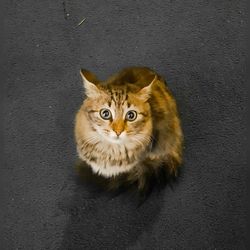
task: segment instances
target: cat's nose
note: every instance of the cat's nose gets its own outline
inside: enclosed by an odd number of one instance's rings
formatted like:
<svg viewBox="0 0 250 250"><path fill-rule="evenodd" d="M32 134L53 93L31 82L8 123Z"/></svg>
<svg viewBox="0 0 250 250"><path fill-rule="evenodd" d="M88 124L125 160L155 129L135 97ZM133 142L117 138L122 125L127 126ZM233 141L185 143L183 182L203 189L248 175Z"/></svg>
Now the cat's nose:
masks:
<svg viewBox="0 0 250 250"><path fill-rule="evenodd" d="M124 123L119 121L115 122L114 122L112 126L113 131L116 133L116 134L118 138L123 131L124 129Z"/></svg>
<svg viewBox="0 0 250 250"><path fill-rule="evenodd" d="M115 132L117 136L118 138L119 136L119 135L123 132L119 130L120 131L115 131Z"/></svg>

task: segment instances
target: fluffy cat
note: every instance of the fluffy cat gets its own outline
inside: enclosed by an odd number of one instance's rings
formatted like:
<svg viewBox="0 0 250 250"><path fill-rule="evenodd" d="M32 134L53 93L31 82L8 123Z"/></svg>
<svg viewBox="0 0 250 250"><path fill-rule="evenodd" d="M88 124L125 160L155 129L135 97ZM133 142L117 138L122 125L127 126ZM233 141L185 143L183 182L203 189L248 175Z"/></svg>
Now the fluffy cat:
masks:
<svg viewBox="0 0 250 250"><path fill-rule="evenodd" d="M75 123L75 138L77 146L78 155L81 160L81 168L91 169L94 176L101 178L108 184L109 188L116 188L125 185L129 186L135 184L139 190L145 189L150 180L154 179L165 180L165 177L177 176L179 166L182 162L182 152L183 136L175 100L167 87L163 78L151 69L144 67L131 67L125 69L109 78L105 81L99 81L91 72L84 70L80 71L83 81L86 97L76 116Z"/></svg>

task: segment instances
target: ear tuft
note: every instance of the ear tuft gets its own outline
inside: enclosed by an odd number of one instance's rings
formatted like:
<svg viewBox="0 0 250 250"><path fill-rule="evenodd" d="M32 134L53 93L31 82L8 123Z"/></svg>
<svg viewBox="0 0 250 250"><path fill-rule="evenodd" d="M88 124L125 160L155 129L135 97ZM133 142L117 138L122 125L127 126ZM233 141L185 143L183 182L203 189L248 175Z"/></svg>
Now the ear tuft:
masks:
<svg viewBox="0 0 250 250"><path fill-rule="evenodd" d="M85 93L88 97L92 97L92 98L96 97L100 94L100 90L99 89L96 85L97 81L98 82L95 76L90 72L84 69L81 69L80 72L81 78L82 76L85 92Z"/></svg>
<svg viewBox="0 0 250 250"><path fill-rule="evenodd" d="M151 95L152 89L153 84L157 81L157 77L156 74L153 80L152 80L150 84L143 88L138 92L138 95L141 100L145 102L149 100L147 99L149 99Z"/></svg>

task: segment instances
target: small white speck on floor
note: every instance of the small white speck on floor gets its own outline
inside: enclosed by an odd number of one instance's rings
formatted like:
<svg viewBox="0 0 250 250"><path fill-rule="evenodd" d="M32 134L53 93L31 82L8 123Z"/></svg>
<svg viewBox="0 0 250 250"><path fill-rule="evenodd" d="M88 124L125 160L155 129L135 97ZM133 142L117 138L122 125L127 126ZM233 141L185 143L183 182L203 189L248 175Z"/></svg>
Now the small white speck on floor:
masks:
<svg viewBox="0 0 250 250"><path fill-rule="evenodd" d="M41 45L37 44L36 47L39 47Z"/></svg>
<svg viewBox="0 0 250 250"><path fill-rule="evenodd" d="M50 104L49 108L51 109L52 107Z"/></svg>

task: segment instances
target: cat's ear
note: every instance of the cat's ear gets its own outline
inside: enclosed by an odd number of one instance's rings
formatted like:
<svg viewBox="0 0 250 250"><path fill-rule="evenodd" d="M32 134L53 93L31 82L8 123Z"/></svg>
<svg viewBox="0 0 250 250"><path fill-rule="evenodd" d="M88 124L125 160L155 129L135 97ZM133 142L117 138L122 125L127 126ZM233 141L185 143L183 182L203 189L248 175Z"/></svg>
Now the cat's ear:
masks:
<svg viewBox="0 0 250 250"><path fill-rule="evenodd" d="M152 91L153 86L154 84L157 80L157 76L155 76L153 80L152 80L150 84L143 88L138 92L138 95L141 100L145 102L148 101L149 97L150 98Z"/></svg>
<svg viewBox="0 0 250 250"><path fill-rule="evenodd" d="M96 96L100 95L100 90L96 85L98 81L96 77L90 72L84 69L81 69L80 72L80 74L82 78L85 91L86 96L91 97L98 97Z"/></svg>

